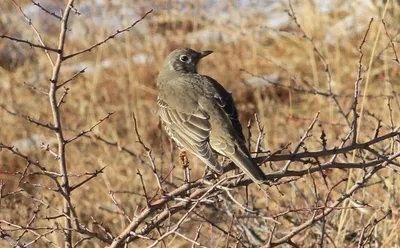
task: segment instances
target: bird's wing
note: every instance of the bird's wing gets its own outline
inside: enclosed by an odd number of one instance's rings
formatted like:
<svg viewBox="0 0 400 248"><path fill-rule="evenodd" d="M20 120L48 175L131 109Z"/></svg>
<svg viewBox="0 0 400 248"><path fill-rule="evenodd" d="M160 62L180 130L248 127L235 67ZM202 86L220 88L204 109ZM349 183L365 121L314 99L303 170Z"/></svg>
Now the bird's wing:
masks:
<svg viewBox="0 0 400 248"><path fill-rule="evenodd" d="M217 94L213 96L215 100L229 118L236 133L236 134L240 140L240 142L245 142L245 138L243 134L242 127L240 123L237 110L235 106L234 101L231 94L225 90L225 88L212 78L207 76L203 76L205 77L209 80L216 90Z"/></svg>
<svg viewBox="0 0 400 248"><path fill-rule="evenodd" d="M182 113L170 108L166 102L158 98L158 104L160 111L159 113L162 121L167 132L179 145L187 149L194 154L208 166L220 174L222 169L212 151L209 141L211 127L208 114L199 108L191 114Z"/></svg>
<svg viewBox="0 0 400 248"><path fill-rule="evenodd" d="M260 184L265 181L265 175L258 165L253 161L249 152L245 144L245 140L240 122L238 118L238 114L233 101L231 94L226 91L218 82L211 78L207 77L214 87L217 93L213 95L214 101L218 104L222 111L228 116L234 130L233 137L235 140L234 144L227 141L226 137L222 137L217 135L212 135L210 143L213 149L222 154L228 157L243 171L255 182Z"/></svg>

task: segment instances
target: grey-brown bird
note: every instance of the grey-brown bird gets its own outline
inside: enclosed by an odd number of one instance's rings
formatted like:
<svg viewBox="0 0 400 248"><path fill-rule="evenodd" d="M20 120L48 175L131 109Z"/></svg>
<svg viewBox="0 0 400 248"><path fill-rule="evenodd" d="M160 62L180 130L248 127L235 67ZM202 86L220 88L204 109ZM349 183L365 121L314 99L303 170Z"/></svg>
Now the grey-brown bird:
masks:
<svg viewBox="0 0 400 248"><path fill-rule="evenodd" d="M209 76L198 74L197 67L200 60L213 52L209 51L197 52L188 48L173 50L164 61L157 80L157 85L159 89L158 102L160 118L168 135L176 142L178 146L186 149L195 155L208 166L218 173L222 173L222 168L216 157L216 152L230 159L255 182L261 185L265 180L265 175L252 159L246 146L244 137L232 96L215 80Z"/></svg>

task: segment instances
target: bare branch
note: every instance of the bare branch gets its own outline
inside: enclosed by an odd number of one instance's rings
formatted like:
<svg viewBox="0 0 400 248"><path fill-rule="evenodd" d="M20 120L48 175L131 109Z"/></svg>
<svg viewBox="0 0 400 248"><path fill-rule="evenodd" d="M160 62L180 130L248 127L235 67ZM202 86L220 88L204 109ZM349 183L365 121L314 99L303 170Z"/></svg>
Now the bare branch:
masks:
<svg viewBox="0 0 400 248"><path fill-rule="evenodd" d="M95 44L94 44L88 48L78 51L69 55L63 57L63 60L67 60L78 55L86 52L90 52L93 49L105 43L109 40L114 38L116 36L127 31L128 31L138 23L142 21L145 17L151 13L152 13L153 10L149 10L151 11L146 12L141 18L129 26L121 30L118 30L114 33L108 36L108 37L101 41Z"/></svg>
<svg viewBox="0 0 400 248"><path fill-rule="evenodd" d="M351 196L354 192L363 187L366 182L377 172L381 169L384 168L385 164L375 167L366 174L363 178L358 181L344 194L339 197L339 198L320 214L314 216L310 219L298 227L293 230L288 234L283 237L271 242L271 247L275 247L282 244L286 243L293 237L298 234L303 230L314 224L318 221L322 219L334 210L334 208L341 204L344 200ZM391 156L394 158L399 156L400 154L395 154L397 155Z"/></svg>
<svg viewBox="0 0 400 248"><path fill-rule="evenodd" d="M70 143L92 131L92 130L106 120L112 115L115 113L113 112L109 112L105 117L101 119L88 129L84 131L83 131L77 135L66 140L65 139L65 144L66 144Z"/></svg>
<svg viewBox="0 0 400 248"><path fill-rule="evenodd" d="M366 38L371 26L372 22L373 22L373 18L371 18L367 29L365 33L362 41L359 47L359 57L357 74L355 84L353 103L352 107L353 117L352 130L353 128L353 143L357 143L358 139L358 133L359 129L358 120L359 117L357 111L358 100L360 87L360 83L362 79L361 75L362 71L362 59L364 55L362 49L363 46L366 41Z"/></svg>
<svg viewBox="0 0 400 248"><path fill-rule="evenodd" d="M105 166L100 169L95 171L96 172L90 173L90 176L84 180L79 183L76 184L71 186L71 192L76 189L88 182L99 175L100 174L104 172L105 167L106 168Z"/></svg>
<svg viewBox="0 0 400 248"><path fill-rule="evenodd" d="M57 89L62 87L64 86L75 79L80 75L84 73L87 68L86 66L85 68L84 68L76 73L70 78L65 81L59 85L58 84Z"/></svg>
<svg viewBox="0 0 400 248"><path fill-rule="evenodd" d="M22 9L15 1L16 0L12 0L12 1L16 7L17 7L20 12L24 17L28 23L29 24L36 35L40 43L43 47L47 47L46 46L41 36L36 28L33 24L30 18L24 13ZM53 60L48 52L49 51L45 49L46 56L47 56L52 66L54 66L54 64Z"/></svg>
<svg viewBox="0 0 400 248"><path fill-rule="evenodd" d="M20 39L15 37L7 36L9 35L0 34L0 38L7 39L14 41L18 43L23 43L29 45L30 47L39 48L45 50L54 52L58 53L62 52L59 49L53 48L47 46L36 44L27 40Z"/></svg>
<svg viewBox="0 0 400 248"><path fill-rule="evenodd" d="M35 86L27 83L26 82L22 82L21 84L29 88L34 91L48 96L48 92L44 91L46 90L39 89Z"/></svg>
<svg viewBox="0 0 400 248"><path fill-rule="evenodd" d="M159 189L162 195L163 193L164 195L164 191L162 187L161 180L158 174L157 173L156 164L155 166L154 160L152 156L152 151L146 146L142 140L138 130L136 117L134 113L132 113L132 116L134 123L135 132L137 136L138 140L137 142L142 145L142 146L147 153L150 163L152 167L153 173L155 177L158 184Z"/></svg>
<svg viewBox="0 0 400 248"><path fill-rule="evenodd" d="M32 0L31 0L32 4L33 4L38 7L46 13L50 15L55 17L56 18L61 21L62 17L58 15L54 12L50 12L49 10L45 8L41 5L39 5L41 4L36 2Z"/></svg>
<svg viewBox="0 0 400 248"><path fill-rule="evenodd" d="M304 145L305 140L309 137L310 137L309 134L312 129L313 129L314 125L318 119L320 112L318 112L314 118L312 122L305 132L303 136L301 138L298 144L292 154L295 156L298 152L300 148ZM288 171L290 165L292 161L293 160L289 160L286 164L284 168L283 169L284 172Z"/></svg>
<svg viewBox="0 0 400 248"><path fill-rule="evenodd" d="M386 34L389 40L393 50L395 57L393 60L399 64L400 64L400 63L396 50L394 45L394 41L390 36L387 29L385 21L382 19L381 21L384 27L385 31Z"/></svg>

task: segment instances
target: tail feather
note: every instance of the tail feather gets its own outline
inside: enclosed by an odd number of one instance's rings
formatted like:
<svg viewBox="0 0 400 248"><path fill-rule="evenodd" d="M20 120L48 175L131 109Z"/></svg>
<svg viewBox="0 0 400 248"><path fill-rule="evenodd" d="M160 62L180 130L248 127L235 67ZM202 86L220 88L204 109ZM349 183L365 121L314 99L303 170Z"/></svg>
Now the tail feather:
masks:
<svg viewBox="0 0 400 248"><path fill-rule="evenodd" d="M255 183L260 184L264 183L266 180L265 174L263 172L259 167L253 160L249 155L247 155L239 148L238 150L237 148L235 153L229 157L237 166L251 178Z"/></svg>

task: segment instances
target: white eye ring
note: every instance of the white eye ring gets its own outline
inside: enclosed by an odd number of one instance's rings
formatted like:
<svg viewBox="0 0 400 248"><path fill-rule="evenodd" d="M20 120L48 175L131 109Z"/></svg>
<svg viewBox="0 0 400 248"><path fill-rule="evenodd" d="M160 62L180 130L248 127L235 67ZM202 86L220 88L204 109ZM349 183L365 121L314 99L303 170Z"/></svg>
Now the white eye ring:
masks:
<svg viewBox="0 0 400 248"><path fill-rule="evenodd" d="M181 55L179 59L180 59L181 62L188 63L190 62L190 58L189 57L185 55Z"/></svg>

